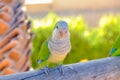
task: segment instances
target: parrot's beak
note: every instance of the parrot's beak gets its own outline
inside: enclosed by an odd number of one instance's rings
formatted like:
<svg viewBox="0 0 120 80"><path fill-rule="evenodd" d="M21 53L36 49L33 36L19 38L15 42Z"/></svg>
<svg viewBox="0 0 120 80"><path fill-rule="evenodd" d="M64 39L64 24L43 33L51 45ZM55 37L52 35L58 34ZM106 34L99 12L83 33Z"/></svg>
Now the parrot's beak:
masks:
<svg viewBox="0 0 120 80"><path fill-rule="evenodd" d="M60 32L60 36L61 38L65 38L66 36L67 30L61 30Z"/></svg>

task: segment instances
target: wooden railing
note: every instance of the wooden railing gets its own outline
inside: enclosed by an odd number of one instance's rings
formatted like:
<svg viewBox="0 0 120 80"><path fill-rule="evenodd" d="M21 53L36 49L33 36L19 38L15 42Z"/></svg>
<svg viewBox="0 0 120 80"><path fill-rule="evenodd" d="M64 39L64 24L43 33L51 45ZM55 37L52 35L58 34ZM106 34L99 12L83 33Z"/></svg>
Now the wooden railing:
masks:
<svg viewBox="0 0 120 80"><path fill-rule="evenodd" d="M0 76L0 80L120 80L120 57L110 57L102 59L101 59L89 61L87 62L79 63L71 64L63 66L64 71L64 75L60 75L62 74L57 70L59 69L55 68L50 69L50 71L49 75L46 75L42 69L41 70L31 71L25 72L14 74L4 76ZM68 66L74 67L73 68L74 70L69 69L69 67ZM78 72L75 72L76 71Z"/></svg>

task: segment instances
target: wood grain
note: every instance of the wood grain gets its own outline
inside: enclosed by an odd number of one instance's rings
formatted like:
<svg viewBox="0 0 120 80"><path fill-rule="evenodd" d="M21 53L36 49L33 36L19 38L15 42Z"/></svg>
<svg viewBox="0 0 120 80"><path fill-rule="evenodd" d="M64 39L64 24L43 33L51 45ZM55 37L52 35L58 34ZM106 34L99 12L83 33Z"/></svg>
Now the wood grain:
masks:
<svg viewBox="0 0 120 80"><path fill-rule="evenodd" d="M64 67L64 72L65 74L63 75L62 76L60 72L59 72L57 68L50 69L50 71L49 75L47 75L42 71L44 70L40 70L32 71L24 72L16 74L14 74L3 76L0 77L0 80L120 80L120 57L113 57L109 58L111 57L107 58L101 59L89 61L88 62L78 63L66 65L62 66ZM74 68L74 70L72 70L67 66L70 66ZM77 73L74 71L75 69L77 72Z"/></svg>

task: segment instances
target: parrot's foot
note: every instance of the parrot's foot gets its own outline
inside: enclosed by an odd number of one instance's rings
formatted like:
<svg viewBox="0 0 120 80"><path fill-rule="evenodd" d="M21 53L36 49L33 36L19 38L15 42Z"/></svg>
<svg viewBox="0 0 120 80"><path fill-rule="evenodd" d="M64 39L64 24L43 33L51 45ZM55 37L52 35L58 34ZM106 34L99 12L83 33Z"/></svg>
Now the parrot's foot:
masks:
<svg viewBox="0 0 120 80"><path fill-rule="evenodd" d="M46 75L49 75L49 69L50 68L47 67L43 68L43 69Z"/></svg>
<svg viewBox="0 0 120 80"><path fill-rule="evenodd" d="M63 76L64 74L64 72L63 67L64 66L60 65L58 66L57 67L59 71L60 71Z"/></svg>
<svg viewBox="0 0 120 80"><path fill-rule="evenodd" d="M78 73L78 71L77 71L71 66L67 66L67 67L76 73Z"/></svg>

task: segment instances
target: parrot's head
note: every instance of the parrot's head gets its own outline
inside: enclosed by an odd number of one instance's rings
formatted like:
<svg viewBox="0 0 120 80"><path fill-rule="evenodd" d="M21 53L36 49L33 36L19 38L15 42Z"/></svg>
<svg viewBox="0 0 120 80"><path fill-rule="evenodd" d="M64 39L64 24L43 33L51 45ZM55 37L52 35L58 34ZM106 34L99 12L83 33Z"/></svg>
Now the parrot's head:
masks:
<svg viewBox="0 0 120 80"><path fill-rule="evenodd" d="M67 22L63 21L58 21L56 24L52 34L52 37L55 38L63 39L69 36L69 33L68 26Z"/></svg>

